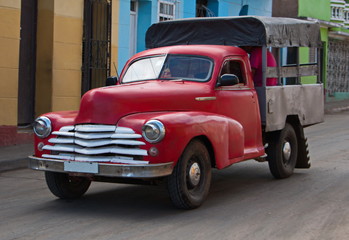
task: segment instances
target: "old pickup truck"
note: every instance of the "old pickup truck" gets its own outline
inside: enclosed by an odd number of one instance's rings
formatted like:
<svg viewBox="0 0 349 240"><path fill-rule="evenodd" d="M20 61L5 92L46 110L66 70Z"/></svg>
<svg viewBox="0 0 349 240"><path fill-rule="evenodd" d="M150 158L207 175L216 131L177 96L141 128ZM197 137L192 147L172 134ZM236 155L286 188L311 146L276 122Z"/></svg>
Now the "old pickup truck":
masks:
<svg viewBox="0 0 349 240"><path fill-rule="evenodd" d="M171 201L177 208L192 209L202 205L209 192L212 168L223 169L233 164L250 159L268 162L271 173L276 178L287 178L294 172L294 168L309 168L310 164L304 128L323 121L324 97L321 79L321 46L319 26L316 22L293 19L245 16L241 17L185 19L153 24L147 31L146 42L148 50L138 53L127 62L116 83L111 86L93 89L83 95L79 111L49 112L37 118L34 124L35 138L35 154L28 159L30 168L44 171L48 187L53 194L60 198L79 198L89 189L91 181L148 183L166 183ZM241 46L256 46L262 48L263 72L263 85L255 88L248 55ZM299 59L292 65L283 64L282 55L289 46L299 52L300 47L316 49L316 61L304 64ZM278 63L278 67L267 67L266 54L272 47ZM277 86L266 86L266 79L272 77L279 79ZM312 76L314 83L302 84L303 76Z"/></svg>

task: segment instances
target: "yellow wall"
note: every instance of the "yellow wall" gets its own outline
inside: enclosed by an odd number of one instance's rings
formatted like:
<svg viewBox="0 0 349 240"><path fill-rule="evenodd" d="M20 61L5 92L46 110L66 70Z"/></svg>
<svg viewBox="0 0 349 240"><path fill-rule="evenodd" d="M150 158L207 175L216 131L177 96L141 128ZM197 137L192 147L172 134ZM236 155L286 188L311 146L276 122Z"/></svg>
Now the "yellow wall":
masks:
<svg viewBox="0 0 349 240"><path fill-rule="evenodd" d="M79 106L81 95L81 77L82 55L83 16L83 11L84 7L83 0L39 0L38 9L38 31L37 35L38 39L37 51L36 106L36 111L37 115L50 111L73 110L77 110Z"/></svg>
<svg viewBox="0 0 349 240"><path fill-rule="evenodd" d="M81 77L82 55L83 20L84 0L56 0L54 6L54 28L53 51L53 69L52 82L53 86L52 99L52 111L69 110L77 110L79 107L81 95Z"/></svg>
<svg viewBox="0 0 349 240"><path fill-rule="evenodd" d="M118 37L119 15L119 6L120 1L116 0L113 0L112 3L112 9L111 24L112 22L111 29L111 76L116 76L115 66L117 69L118 63ZM120 73L121 72L117 73L120 74Z"/></svg>
<svg viewBox="0 0 349 240"><path fill-rule="evenodd" d="M37 23L37 28L36 71L36 79L35 102L35 112L37 116L44 113L51 111L52 107L52 68L53 36L53 21L54 9L53 0L38 0Z"/></svg>
<svg viewBox="0 0 349 240"><path fill-rule="evenodd" d="M0 125L17 125L17 115L18 93L18 88L19 50L20 28L20 0L0 0L0 76Z"/></svg>
<svg viewBox="0 0 349 240"><path fill-rule="evenodd" d="M71 110L78 110L81 97L82 37L83 39L83 31L84 0L38 0L37 23L36 73L35 104L35 112L36 116L50 111ZM18 91L19 49L20 45L20 30L21 0L0 0L0 110L0 125L17 125ZM118 52L117 48L118 44L118 28L119 0L112 0L112 33L111 56L111 74L115 76L114 62L117 67Z"/></svg>

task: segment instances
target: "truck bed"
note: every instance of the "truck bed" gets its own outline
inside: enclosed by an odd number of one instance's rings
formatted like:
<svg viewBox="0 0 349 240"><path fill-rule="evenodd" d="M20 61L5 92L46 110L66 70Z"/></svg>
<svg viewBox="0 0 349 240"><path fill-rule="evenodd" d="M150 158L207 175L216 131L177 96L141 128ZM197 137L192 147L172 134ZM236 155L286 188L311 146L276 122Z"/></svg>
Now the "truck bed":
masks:
<svg viewBox="0 0 349 240"><path fill-rule="evenodd" d="M265 128L266 132L284 129L286 117L288 116L298 116L300 124L304 127L325 121L324 120L324 103L323 84L306 84L304 85L290 85L267 87L256 87L258 95L260 107L262 124Z"/></svg>

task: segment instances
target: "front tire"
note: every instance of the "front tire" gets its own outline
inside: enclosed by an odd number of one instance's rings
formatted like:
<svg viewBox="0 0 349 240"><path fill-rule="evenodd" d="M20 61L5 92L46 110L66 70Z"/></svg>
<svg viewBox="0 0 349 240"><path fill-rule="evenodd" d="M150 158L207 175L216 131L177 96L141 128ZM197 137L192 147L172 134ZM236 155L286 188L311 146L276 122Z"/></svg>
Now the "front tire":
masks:
<svg viewBox="0 0 349 240"><path fill-rule="evenodd" d="M275 178L280 179L286 178L292 175L294 171L295 166L297 162L298 150L297 136L294 129L290 124L286 123L285 128L279 132L272 133L269 140L269 146L267 149L269 168L272 174Z"/></svg>
<svg viewBox="0 0 349 240"><path fill-rule="evenodd" d="M75 199L81 197L88 189L91 183L91 182L88 178L71 176L65 173L51 172L46 171L48 172L45 172L45 177L47 185L50 190L53 194L59 198L64 199Z"/></svg>
<svg viewBox="0 0 349 240"><path fill-rule="evenodd" d="M193 209L199 207L203 203L207 196L209 191L211 180L211 165L210 156L204 144L198 140L194 140L188 144L180 158L172 173L168 178L168 189L171 200L175 207L183 209Z"/></svg>

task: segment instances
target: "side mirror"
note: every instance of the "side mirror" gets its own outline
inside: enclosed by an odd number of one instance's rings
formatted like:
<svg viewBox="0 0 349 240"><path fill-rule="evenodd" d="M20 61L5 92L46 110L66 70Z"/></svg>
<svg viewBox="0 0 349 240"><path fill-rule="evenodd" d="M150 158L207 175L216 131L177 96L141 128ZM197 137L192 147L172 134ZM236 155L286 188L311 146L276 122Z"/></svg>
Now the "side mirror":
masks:
<svg viewBox="0 0 349 240"><path fill-rule="evenodd" d="M108 78L107 76L106 82L106 86L111 86L116 84L118 80L118 77L116 76L109 76Z"/></svg>
<svg viewBox="0 0 349 240"><path fill-rule="evenodd" d="M220 77L219 78L217 85L218 87L221 86L231 86L235 85L239 83L239 79L236 75L232 74L225 74Z"/></svg>

